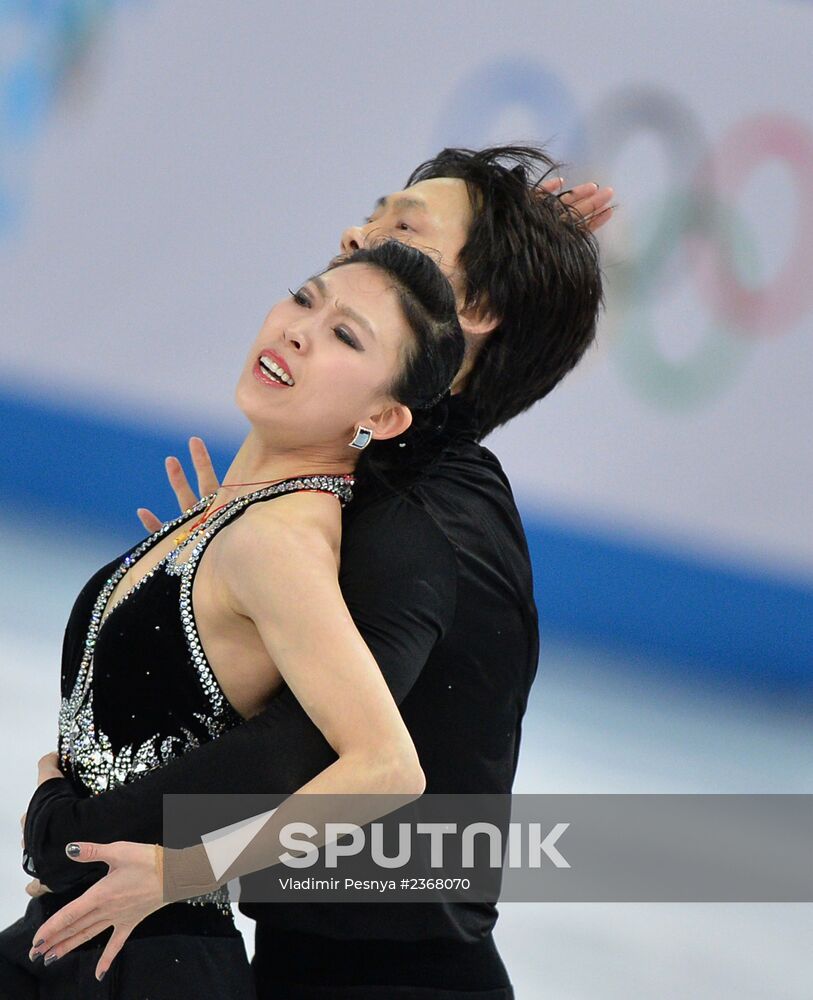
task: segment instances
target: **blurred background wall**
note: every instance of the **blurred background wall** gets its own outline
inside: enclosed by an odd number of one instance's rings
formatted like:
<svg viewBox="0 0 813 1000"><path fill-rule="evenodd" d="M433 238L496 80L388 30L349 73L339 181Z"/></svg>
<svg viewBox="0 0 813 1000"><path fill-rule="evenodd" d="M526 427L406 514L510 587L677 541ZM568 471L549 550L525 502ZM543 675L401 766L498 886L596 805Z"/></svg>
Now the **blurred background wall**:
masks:
<svg viewBox="0 0 813 1000"><path fill-rule="evenodd" d="M525 139L546 143L572 183L591 178L615 186L617 214L602 236L608 301L596 348L554 394L488 440L512 478L531 544L543 637L540 671L528 718L518 787L526 791L810 791L813 774L813 533L810 529L813 290L813 109L809 68L813 6L804 2L511 2L212 3L205 0L0 0L0 676L9 770L8 819L0 838L8 885L22 885L14 825L28 798L36 758L54 745L60 635L73 595L96 567L139 537L136 505L174 513L161 462L194 432L207 437L222 473L243 428L231 395L245 352L270 305L334 254L342 228L368 215L377 196L401 187L413 166L442 147ZM810 907L540 907L505 907L499 937L522 997L808 996L811 972L800 951L811 928ZM9 893L4 912L12 920L25 899Z"/></svg>

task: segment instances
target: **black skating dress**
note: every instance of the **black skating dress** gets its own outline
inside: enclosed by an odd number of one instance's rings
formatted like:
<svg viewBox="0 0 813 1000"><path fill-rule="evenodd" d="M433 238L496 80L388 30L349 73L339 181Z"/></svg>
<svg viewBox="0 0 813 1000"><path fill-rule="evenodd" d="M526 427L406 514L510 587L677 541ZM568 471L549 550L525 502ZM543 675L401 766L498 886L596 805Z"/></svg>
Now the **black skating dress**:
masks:
<svg viewBox="0 0 813 1000"><path fill-rule="evenodd" d="M204 511L210 497L99 571L87 583L74 604L65 633L62 664L62 699L59 720L59 754L62 771L81 795L91 796L128 782L217 737L242 720L227 699L207 661L196 627L191 594L196 571L210 539L253 504L302 490L331 492L344 504L351 498L351 478L315 475L286 480L231 501L192 534L185 546L172 549L149 573L110 607L108 601L125 572L164 538ZM27 958L36 928L107 870L102 866L89 866L89 878L80 890L58 891L32 900L24 917L0 934L0 1000L92 1000L104 997L119 1000L251 1000L256 994L241 935L235 928L227 889L165 907L145 919L134 931L100 985L93 973L108 932L44 968L42 959L32 965ZM37 858L29 858L26 867L35 875Z"/></svg>

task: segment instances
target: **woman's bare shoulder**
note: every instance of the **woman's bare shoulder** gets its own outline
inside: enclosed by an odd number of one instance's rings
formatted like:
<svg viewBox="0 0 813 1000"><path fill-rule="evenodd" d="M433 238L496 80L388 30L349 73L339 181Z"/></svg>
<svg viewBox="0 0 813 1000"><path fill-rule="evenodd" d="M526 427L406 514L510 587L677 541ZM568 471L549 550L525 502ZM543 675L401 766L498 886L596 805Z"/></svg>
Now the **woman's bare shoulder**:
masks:
<svg viewBox="0 0 813 1000"><path fill-rule="evenodd" d="M309 553L315 556L331 551L338 560L341 537L341 510L339 502L334 496L313 491L300 491L295 493L252 504L236 522L229 533L228 548L243 559L248 554L271 554L281 557L298 553L304 557Z"/></svg>
<svg viewBox="0 0 813 1000"><path fill-rule="evenodd" d="M305 605L320 606L319 602L330 604L338 590L341 526L340 508L335 496L308 494L294 494L251 505L221 537L222 544L216 569L233 610L256 621L274 619L284 612L292 624L299 620L291 605L305 613Z"/></svg>

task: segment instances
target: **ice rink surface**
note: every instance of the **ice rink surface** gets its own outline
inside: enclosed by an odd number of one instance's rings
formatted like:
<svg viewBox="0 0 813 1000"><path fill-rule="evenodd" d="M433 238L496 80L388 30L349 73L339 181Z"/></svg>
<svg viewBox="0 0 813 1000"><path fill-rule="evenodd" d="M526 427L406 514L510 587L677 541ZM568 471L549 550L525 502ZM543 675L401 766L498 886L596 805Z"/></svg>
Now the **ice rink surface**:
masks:
<svg viewBox="0 0 813 1000"><path fill-rule="evenodd" d="M516 792L808 793L813 791L813 744L809 717L787 705L783 709L721 689L713 691L682 683L679 672L600 651L559 646L543 638L542 657L524 729ZM504 904L495 934L520 1000L807 1000L813 995L813 904ZM3 874L0 916L4 926L20 915L25 905L25 876L20 867L19 820L35 784L37 758L55 747L60 645L72 599L92 572L126 546L105 537L85 534L54 516L50 523L7 513L0 515L0 728L4 758L0 822L0 862ZM239 916L240 925L252 946L251 922Z"/></svg>

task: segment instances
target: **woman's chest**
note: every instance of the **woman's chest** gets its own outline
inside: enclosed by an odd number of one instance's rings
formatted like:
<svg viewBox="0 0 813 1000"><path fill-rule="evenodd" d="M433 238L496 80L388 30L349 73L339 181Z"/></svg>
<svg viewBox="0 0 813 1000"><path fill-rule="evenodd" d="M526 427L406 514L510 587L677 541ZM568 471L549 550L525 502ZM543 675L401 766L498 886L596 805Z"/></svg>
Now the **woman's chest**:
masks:
<svg viewBox="0 0 813 1000"><path fill-rule="evenodd" d="M169 559L178 560L184 550L178 544L178 533L174 531L158 540L140 555L132 556L119 566L112 580L112 588L107 586L107 592L100 595L104 597L104 605L101 611L102 626L112 612L138 592L140 588L158 572L164 570Z"/></svg>
<svg viewBox="0 0 813 1000"><path fill-rule="evenodd" d="M197 633L207 661L230 703L241 716L248 718L258 713L283 684L283 678L271 658L253 621L234 611L218 580L213 578L202 567L192 589L192 605Z"/></svg>
<svg viewBox="0 0 813 1000"><path fill-rule="evenodd" d="M102 619L95 651L95 689L102 699L120 700L122 691L131 692L139 704L175 704L194 701L194 689L202 689L217 713L225 702L244 718L257 713L281 684L281 677L271 661L253 622L234 610L228 583L230 550L223 535L217 535L198 551L163 547L153 559L135 564L129 582L123 578L113 591Z"/></svg>

